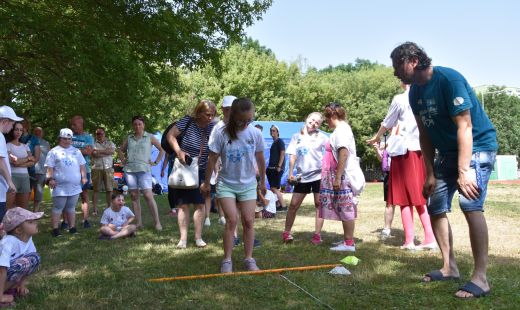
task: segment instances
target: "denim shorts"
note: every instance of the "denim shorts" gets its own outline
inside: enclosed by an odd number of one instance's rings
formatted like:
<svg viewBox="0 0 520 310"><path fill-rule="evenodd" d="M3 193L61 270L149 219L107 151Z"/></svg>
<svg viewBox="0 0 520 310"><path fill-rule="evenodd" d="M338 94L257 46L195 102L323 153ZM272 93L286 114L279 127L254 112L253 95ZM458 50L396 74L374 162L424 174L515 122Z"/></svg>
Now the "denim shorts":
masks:
<svg viewBox="0 0 520 310"><path fill-rule="evenodd" d="M152 176L151 172L129 172L125 173L125 179L129 190L138 190L136 189L143 190L152 189Z"/></svg>
<svg viewBox="0 0 520 310"><path fill-rule="evenodd" d="M433 194L429 197L427 205L429 215L439 215L444 213L451 212L451 204L454 194L457 190L458 168L458 153L450 153L448 154L439 154L434 163L434 172L436 180L436 185ZM487 187L490 175L494 167L496 156L496 152L477 152L472 155L470 164L470 168L474 169L480 192L480 197L476 200L469 200L459 193L459 203L460 207L463 212L478 211L483 211L484 204L487 192Z"/></svg>
<svg viewBox="0 0 520 310"><path fill-rule="evenodd" d="M257 200L257 184L255 181L253 184L249 185L236 187L226 184L222 182L217 182L216 197L219 198L233 198L239 201Z"/></svg>

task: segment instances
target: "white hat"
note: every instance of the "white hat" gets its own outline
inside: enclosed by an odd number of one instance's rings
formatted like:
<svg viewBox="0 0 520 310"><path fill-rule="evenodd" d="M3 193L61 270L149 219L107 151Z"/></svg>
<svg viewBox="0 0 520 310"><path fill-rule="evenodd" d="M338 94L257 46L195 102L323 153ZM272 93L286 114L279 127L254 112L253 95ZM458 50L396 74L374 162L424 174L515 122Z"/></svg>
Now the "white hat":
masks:
<svg viewBox="0 0 520 310"><path fill-rule="evenodd" d="M228 96L224 96L222 104L222 108L231 107L234 100L237 99L235 96L229 95Z"/></svg>
<svg viewBox="0 0 520 310"><path fill-rule="evenodd" d="M73 137L73 133L71 129L67 128L62 128L64 129L61 129L59 134L59 138L71 138Z"/></svg>
<svg viewBox="0 0 520 310"><path fill-rule="evenodd" d="M0 118L6 118L15 121L21 121L24 119L22 118L17 116L12 108L8 106L5 105L0 107Z"/></svg>

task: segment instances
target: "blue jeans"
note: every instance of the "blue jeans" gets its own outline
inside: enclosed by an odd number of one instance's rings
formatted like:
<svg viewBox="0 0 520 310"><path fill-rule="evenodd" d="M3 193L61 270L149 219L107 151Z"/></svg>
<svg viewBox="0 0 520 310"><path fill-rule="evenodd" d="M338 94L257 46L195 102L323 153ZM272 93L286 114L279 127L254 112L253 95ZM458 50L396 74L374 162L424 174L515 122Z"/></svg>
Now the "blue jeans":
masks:
<svg viewBox="0 0 520 310"><path fill-rule="evenodd" d="M434 172L436 180L436 184L434 192L429 198L427 205L429 214L432 215L439 215L444 213L451 212L451 204L454 194L457 189L458 169L458 153L449 153L447 154L440 154L434 163ZM483 208L487 192L487 186L494 164L496 157L496 152L477 152L471 155L470 169L475 172L478 187L481 194L477 200L472 200L468 199L462 195L459 195L459 203L460 207L463 212L478 211L484 211Z"/></svg>

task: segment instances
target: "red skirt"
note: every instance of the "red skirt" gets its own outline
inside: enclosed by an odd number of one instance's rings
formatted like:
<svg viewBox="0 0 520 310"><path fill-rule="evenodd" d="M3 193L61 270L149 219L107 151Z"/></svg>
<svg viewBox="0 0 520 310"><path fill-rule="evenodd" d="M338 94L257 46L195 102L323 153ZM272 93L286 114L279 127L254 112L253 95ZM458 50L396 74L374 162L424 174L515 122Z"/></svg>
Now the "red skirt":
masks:
<svg viewBox="0 0 520 310"><path fill-rule="evenodd" d="M404 155L392 157L391 161L389 182L388 197L387 203L394 205L405 206L417 206L426 205L426 201L422 194L422 190L425 179L426 173L421 151L409 151Z"/></svg>

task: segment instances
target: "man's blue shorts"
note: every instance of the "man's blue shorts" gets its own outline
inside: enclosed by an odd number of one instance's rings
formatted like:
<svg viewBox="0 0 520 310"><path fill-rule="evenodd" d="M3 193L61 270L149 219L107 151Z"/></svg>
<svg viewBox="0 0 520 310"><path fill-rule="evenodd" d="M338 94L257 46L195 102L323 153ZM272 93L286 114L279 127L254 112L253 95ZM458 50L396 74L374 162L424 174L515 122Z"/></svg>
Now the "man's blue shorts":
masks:
<svg viewBox="0 0 520 310"><path fill-rule="evenodd" d="M451 212L451 204L454 194L457 190L458 168L458 153L449 153L447 154L439 154L434 163L434 172L436 180L436 186L433 194L429 197L427 205L429 215L439 215L444 213ZM487 187L490 175L494 167L496 156L496 152L477 152L472 155L470 167L476 174L477 183L480 190L480 197L476 200L469 200L459 193L459 203L460 207L463 212L478 211L483 211L484 204L487 192Z"/></svg>

